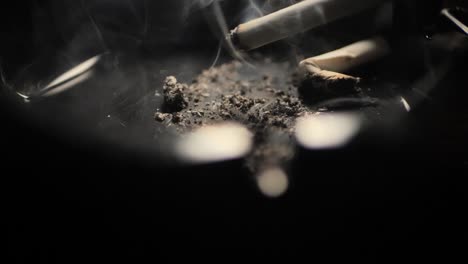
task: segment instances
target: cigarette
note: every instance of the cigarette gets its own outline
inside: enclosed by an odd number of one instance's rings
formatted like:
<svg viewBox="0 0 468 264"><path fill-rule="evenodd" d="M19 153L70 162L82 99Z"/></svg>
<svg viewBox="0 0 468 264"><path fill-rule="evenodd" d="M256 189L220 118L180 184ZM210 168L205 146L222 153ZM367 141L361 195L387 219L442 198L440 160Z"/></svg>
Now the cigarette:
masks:
<svg viewBox="0 0 468 264"><path fill-rule="evenodd" d="M252 50L273 42L286 38L292 35L306 31L345 17L350 16L376 6L386 0L305 0L301 2L262 17L240 25L232 31L230 36L235 44L240 48L244 50Z"/></svg>
<svg viewBox="0 0 468 264"><path fill-rule="evenodd" d="M374 38L363 40L333 51L317 56L303 60L299 65L300 74L304 81L312 82L312 86L328 86L341 86L341 88L354 87L360 80L359 78L345 74L347 72L355 68L379 59L389 54L391 50L389 43L383 37L374 37Z"/></svg>
<svg viewBox="0 0 468 264"><path fill-rule="evenodd" d="M304 60L299 64L306 66L312 66L317 67L323 70L338 72L346 72L354 68L375 60L387 55L390 51L390 47L387 41L381 37L375 37L373 38L359 41L339 49L317 56Z"/></svg>

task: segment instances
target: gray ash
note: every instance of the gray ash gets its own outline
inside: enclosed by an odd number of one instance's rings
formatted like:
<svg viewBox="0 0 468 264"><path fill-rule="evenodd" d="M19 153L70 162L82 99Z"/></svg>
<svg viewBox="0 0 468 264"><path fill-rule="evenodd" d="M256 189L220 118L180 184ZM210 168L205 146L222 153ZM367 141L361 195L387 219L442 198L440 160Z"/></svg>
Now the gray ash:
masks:
<svg viewBox="0 0 468 264"><path fill-rule="evenodd" d="M247 158L246 163L253 173L266 168L274 166L286 167L294 155L294 142L292 135L297 118L317 111L327 111L336 109L359 108L378 105L378 100L365 96L353 80L348 83L344 81L331 82L331 86L323 86L317 85L313 78L307 78L309 82L298 82L302 75L294 69L298 67L285 63L276 63L268 59L256 63L255 69L236 61L206 70L198 76L189 84L177 82L176 78L172 76L167 77L164 84L164 101L163 112L156 113L154 119L169 128L174 128L179 133L186 133L202 126L228 121L234 121L242 124L249 128L255 135L255 147ZM315 104L313 109L308 105Z"/></svg>
<svg viewBox="0 0 468 264"><path fill-rule="evenodd" d="M169 127L175 127L178 132L182 133L189 132L202 126L227 121L234 121L242 124L249 128L255 135L255 148L248 158L246 163L251 170L255 172L269 166L286 166L293 155L294 144L292 138L296 118L311 113L310 109L301 102L297 89L293 84L293 67L288 63L276 63L266 60L257 64L255 70L238 62L228 63L205 71L193 80L191 84L179 83L173 75L166 78L164 89L165 104L163 108L164 112L155 113L155 120L164 124Z"/></svg>
<svg viewBox="0 0 468 264"><path fill-rule="evenodd" d="M238 62L229 63L205 71L195 79L191 84L179 83L174 76L167 77L164 86L164 112L155 113L155 119L160 122L171 120L172 124L177 126L178 132L186 132L194 129L202 125L225 121L238 121L255 131L274 127L278 129L292 129L296 117L303 115L310 111L300 100L297 93L297 88L293 86L291 71L292 67L287 64L277 64L266 61L255 69L251 69Z"/></svg>
<svg viewBox="0 0 468 264"><path fill-rule="evenodd" d="M182 110L188 106L188 101L186 97L185 92L187 90L188 86L185 84L178 83L176 78L172 76L166 78L165 83L163 87L164 95L164 107L167 112L178 112Z"/></svg>

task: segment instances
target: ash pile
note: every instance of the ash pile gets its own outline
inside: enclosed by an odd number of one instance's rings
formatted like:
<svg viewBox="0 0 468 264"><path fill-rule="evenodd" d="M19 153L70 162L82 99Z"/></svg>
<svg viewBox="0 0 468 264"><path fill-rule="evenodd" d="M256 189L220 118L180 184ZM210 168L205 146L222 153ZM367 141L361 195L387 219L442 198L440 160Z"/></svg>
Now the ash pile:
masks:
<svg viewBox="0 0 468 264"><path fill-rule="evenodd" d="M230 122L242 125L252 133L253 146L245 158L247 166L254 175L271 168L287 168L289 161L294 157L294 149L293 136L296 119L300 117L316 113L310 107L304 104L300 98L294 81L296 73L289 63L274 63L267 58L257 63L255 69L236 61L206 70L199 75L190 83L181 83L173 76L169 76L165 79L163 87L164 105L154 116L155 120L163 124L165 128L173 131L177 134L183 136L204 127Z"/></svg>

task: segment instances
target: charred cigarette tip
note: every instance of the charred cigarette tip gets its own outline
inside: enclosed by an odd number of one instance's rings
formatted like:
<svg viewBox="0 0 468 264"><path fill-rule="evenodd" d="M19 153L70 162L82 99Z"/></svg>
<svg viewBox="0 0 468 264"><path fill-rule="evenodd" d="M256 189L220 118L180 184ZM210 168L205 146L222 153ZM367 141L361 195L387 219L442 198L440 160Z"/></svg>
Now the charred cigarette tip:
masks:
<svg viewBox="0 0 468 264"><path fill-rule="evenodd" d="M360 83L361 79L356 77L336 72L321 69L312 65L304 63L300 65L296 82L298 87L298 90L302 98L310 103L316 103L322 100L343 96L353 96L359 94L358 84Z"/></svg>
<svg viewBox="0 0 468 264"><path fill-rule="evenodd" d="M374 37L374 38L363 40L333 51L304 60L299 65L299 72L301 80L300 85L305 87L309 86L313 88L327 90L336 90L340 92L357 90L356 87L360 82L360 78L341 73L346 72L355 68L383 57L390 53L390 47L386 40L380 37Z"/></svg>
<svg viewBox="0 0 468 264"><path fill-rule="evenodd" d="M238 36L238 27L235 28L229 32L229 33L226 37L227 40L232 43L234 47L238 48L240 44Z"/></svg>
<svg viewBox="0 0 468 264"><path fill-rule="evenodd" d="M353 89L358 85L361 79L360 78L348 75L342 73L324 70L312 64L304 62L300 64L299 71L299 81L301 86L309 86L320 89L335 90L339 91Z"/></svg>

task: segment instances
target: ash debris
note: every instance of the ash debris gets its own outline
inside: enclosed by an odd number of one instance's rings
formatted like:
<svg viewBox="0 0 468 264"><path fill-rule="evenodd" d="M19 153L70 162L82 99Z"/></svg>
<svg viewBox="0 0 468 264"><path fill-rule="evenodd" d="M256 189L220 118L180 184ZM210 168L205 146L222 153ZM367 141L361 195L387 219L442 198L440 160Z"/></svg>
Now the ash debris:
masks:
<svg viewBox="0 0 468 264"><path fill-rule="evenodd" d="M254 173L266 168L275 166L286 167L294 155L294 144L292 135L297 117L312 113L311 109L303 104L293 83L292 72L293 67L287 63L272 63L269 59L258 63L257 68L253 69L247 67L238 62L232 62L204 71L193 80L191 84L179 83L175 77L171 76L167 77L164 84L165 107L163 112L155 112L155 120L175 129L180 133L186 133L202 126L228 121L234 121L242 124L249 128L255 135L254 150L246 159L246 166Z"/></svg>
<svg viewBox="0 0 468 264"><path fill-rule="evenodd" d="M312 71L302 67L293 77L294 84L298 87L298 91L302 99L308 104L315 104L325 100L343 97L343 96L352 97L359 97L363 96L362 92L359 86L361 79L338 73L319 69Z"/></svg>
<svg viewBox="0 0 468 264"><path fill-rule="evenodd" d="M185 84L178 83L176 78L174 76L170 76L165 79L165 82L163 87L164 95L164 107L167 112L178 112L182 110L188 106L188 101L185 95L185 91L189 87Z"/></svg>
<svg viewBox="0 0 468 264"><path fill-rule="evenodd" d="M164 83L164 103L163 112L155 112L154 119L173 131L183 134L203 126L229 121L233 121L245 125L254 135L254 148L245 161L246 166L255 174L269 167L281 167L285 169L294 156L295 146L293 135L297 118L319 112L370 106L375 106L379 102L373 98L364 97L360 88L356 86L355 80L335 80L323 82L323 76L317 81L314 76L306 76L306 82L298 83L302 75L290 63L276 63L267 59L257 62L255 70L236 61L212 68L204 71L189 84L178 82L174 76L167 77ZM309 107L314 103L314 108Z"/></svg>
<svg viewBox="0 0 468 264"><path fill-rule="evenodd" d="M155 113L155 119L160 122L170 121L172 125L176 126L179 132L188 132L200 126L225 121L236 121L245 125L255 132L270 129L292 130L296 117L304 115L311 111L300 100L297 93L297 89L293 86L290 73L285 66L276 69L276 73L281 72L279 75L267 68L254 73L238 62L232 62L203 72L190 85L177 82L176 78L172 76L167 77L164 86L165 105L164 112Z"/></svg>

